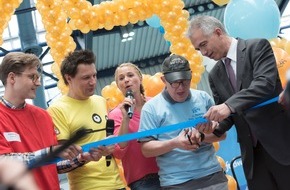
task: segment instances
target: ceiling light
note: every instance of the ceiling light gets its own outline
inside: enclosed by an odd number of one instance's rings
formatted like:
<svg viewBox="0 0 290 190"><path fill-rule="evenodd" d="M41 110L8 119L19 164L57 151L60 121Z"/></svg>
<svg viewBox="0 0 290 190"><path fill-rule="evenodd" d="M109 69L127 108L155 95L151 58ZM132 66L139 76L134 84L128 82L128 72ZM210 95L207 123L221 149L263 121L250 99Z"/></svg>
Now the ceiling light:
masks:
<svg viewBox="0 0 290 190"><path fill-rule="evenodd" d="M121 34L121 38L128 38L129 36L129 34L126 28L126 27L121 26L120 28Z"/></svg>
<svg viewBox="0 0 290 190"><path fill-rule="evenodd" d="M126 42L127 40L127 38L123 38L122 40L121 38L121 42Z"/></svg>
<svg viewBox="0 0 290 190"><path fill-rule="evenodd" d="M133 26L130 22L129 24L125 26L121 26L120 28L121 42L125 42L128 41L133 40L133 35L134 37L135 33L133 30Z"/></svg>

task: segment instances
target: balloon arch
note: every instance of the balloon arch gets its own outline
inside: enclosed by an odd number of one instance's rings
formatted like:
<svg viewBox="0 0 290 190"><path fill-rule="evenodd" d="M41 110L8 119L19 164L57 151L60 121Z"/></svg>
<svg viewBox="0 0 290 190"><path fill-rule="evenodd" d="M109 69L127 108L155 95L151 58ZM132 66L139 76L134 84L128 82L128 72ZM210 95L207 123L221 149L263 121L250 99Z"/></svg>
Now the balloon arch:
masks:
<svg viewBox="0 0 290 190"><path fill-rule="evenodd" d="M188 38L184 35L188 27L189 12L184 9L184 2L180 0L119 0L105 1L97 5L93 5L89 2L85 0L37 0L36 8L42 16L42 20L46 31L46 40L48 45L51 49L50 52L54 61L52 65L52 70L59 79L58 86L62 93L67 93L67 88L62 79L60 72L60 65L65 56L77 47L71 36L72 31L78 29L83 33L87 33L91 30L97 30L103 28L110 30L115 26L124 26L130 23L134 24L140 21L146 20L147 24L152 27L159 28L170 45L170 51L172 53L184 56L189 61L193 74L191 85L192 88L196 88L201 78L204 69L202 56L197 52L191 44ZM285 72L290 68L290 41L282 38L277 38L280 21L280 15L278 7L274 0L257 0L253 1L235 0L213 0L214 3L220 6L227 4L224 15L224 22L227 32L232 36L237 37L248 38L261 37L269 39L274 51L277 63L277 67L284 87L286 83ZM0 21L0 45L3 45L3 32L12 16L23 0L12 0L6 1L2 0L0 3L1 16ZM157 73L152 76L143 74L143 83L148 96L153 96L160 92L163 87L163 84L160 79L161 73ZM108 107L113 108L123 99L123 95L118 89L114 81L109 85L105 86L102 90L102 94L108 101ZM231 176L227 175L230 190L236 189L236 182ZM225 163L222 158L217 157L223 168ZM214 143L215 149L219 148L218 143ZM251 14L245 14L249 10L251 10ZM253 32L253 26L258 29Z"/></svg>

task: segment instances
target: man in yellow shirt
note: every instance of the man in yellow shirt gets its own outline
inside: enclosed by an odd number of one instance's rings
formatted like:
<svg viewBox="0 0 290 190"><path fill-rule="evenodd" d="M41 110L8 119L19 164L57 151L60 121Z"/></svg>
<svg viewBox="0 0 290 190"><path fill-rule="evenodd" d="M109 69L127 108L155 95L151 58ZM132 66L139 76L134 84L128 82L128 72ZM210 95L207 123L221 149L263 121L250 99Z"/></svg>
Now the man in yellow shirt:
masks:
<svg viewBox="0 0 290 190"><path fill-rule="evenodd" d="M69 54L62 63L61 68L61 72L64 82L69 88L68 93L53 103L48 109L48 111L52 117L57 133L57 137L60 144L64 142L81 127L87 128L91 132L77 143L82 145L106 138L106 130L96 132L95 130L106 128L107 114L106 100L100 96L94 95L96 87L97 78L96 77L97 73L95 65L95 56L90 50L78 50ZM126 189L120 177L118 167L114 159L111 159L111 164L107 167L105 156L111 154L114 149L114 145L110 146L104 147L103 156L98 162L90 162L68 173L68 178L71 190L93 190L97 189L108 190Z"/></svg>

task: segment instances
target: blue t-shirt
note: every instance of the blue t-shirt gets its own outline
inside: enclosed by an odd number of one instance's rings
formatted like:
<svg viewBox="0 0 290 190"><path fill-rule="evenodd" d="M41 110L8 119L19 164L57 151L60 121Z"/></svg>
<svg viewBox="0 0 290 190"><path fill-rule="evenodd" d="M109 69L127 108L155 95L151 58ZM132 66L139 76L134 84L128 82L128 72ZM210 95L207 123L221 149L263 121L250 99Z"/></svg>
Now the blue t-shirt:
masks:
<svg viewBox="0 0 290 190"><path fill-rule="evenodd" d="M161 186L166 186L178 184L194 179L197 179L214 173L222 170L222 169L216 157L214 148L211 143L202 143L199 149L195 151L189 151L176 148L167 153L157 157L157 163L160 169L159 172ZM197 90L191 89L191 97L182 103L173 103L166 100L161 93L160 93L146 103L143 107L141 113L140 127L138 131L142 131L154 129L161 127L179 123L194 119L198 117L202 117L204 114L214 103L211 97L206 92ZM157 135L150 137L160 141L164 141L177 137L182 130L179 130ZM138 139L141 141L148 141L148 138Z"/></svg>

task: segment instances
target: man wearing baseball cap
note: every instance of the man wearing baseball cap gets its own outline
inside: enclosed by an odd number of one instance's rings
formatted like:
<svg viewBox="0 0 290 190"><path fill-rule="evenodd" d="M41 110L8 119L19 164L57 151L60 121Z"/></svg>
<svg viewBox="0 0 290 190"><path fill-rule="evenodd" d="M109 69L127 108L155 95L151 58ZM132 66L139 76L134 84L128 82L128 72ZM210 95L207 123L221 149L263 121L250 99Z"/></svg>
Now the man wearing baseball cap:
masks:
<svg viewBox="0 0 290 190"><path fill-rule="evenodd" d="M183 80L188 80L190 81L192 76L191 73L190 67L188 62L184 57L177 55L173 54L165 59L163 63L162 70L166 80L171 83L175 81L185 79Z"/></svg>
<svg viewBox="0 0 290 190"><path fill-rule="evenodd" d="M212 142L224 139L225 135L219 138L211 133L217 124L209 122L208 125L202 125L196 128L190 127L186 129L150 136L140 139L143 154L147 157L156 157L159 168L159 173L162 189L166 190L189 189L211 189L228 190L227 179L215 155L215 151ZM189 63L184 57L172 54L163 61L162 68L163 75L161 78L165 85L165 87L163 91L145 103L141 111L141 118L139 131L144 131L180 123L200 117L214 104L213 100L206 92L193 89L189 89L192 75Z"/></svg>

